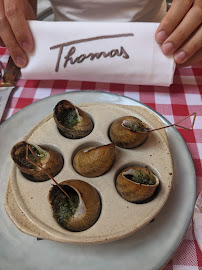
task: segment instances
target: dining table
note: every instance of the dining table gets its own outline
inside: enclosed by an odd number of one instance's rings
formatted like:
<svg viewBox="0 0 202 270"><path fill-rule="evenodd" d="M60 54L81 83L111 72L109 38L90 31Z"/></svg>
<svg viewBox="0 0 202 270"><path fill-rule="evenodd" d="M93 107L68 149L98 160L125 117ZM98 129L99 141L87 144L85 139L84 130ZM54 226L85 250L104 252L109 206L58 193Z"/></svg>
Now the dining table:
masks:
<svg viewBox="0 0 202 270"><path fill-rule="evenodd" d="M64 93L81 91L80 92L90 91L92 96L94 92L100 92L109 93L126 97L135 100L157 112L164 117L172 124L195 112L197 114L193 130L189 130L178 127L175 127L182 137L187 146L192 158L196 175L196 199L202 190L202 62L188 67L176 67L173 82L169 87L158 86L138 85L110 83L66 80L26 80L19 76L16 81L16 86L10 95L1 121L1 126L6 125L7 121L20 111L26 107L48 97ZM202 254L196 239L194 231L194 219L191 218L188 228L181 241L174 252L166 263L161 269L166 270L202 270ZM5 67L9 57L8 49L0 47L0 61Z"/></svg>

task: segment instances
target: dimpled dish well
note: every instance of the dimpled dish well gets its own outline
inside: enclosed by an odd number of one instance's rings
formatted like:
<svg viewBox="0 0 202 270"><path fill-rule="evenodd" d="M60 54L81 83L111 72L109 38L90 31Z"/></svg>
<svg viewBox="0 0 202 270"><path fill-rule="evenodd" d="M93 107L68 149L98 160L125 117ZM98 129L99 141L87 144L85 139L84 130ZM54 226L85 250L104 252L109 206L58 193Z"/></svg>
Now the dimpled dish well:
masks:
<svg viewBox="0 0 202 270"><path fill-rule="evenodd" d="M59 183L66 180L75 179L85 181L94 187L100 195L102 207L100 216L95 224L87 230L80 232L71 232L62 228L53 217L51 206L48 200L48 195L53 183L52 180L38 183L27 180L13 163L10 168L9 179L5 199L5 207L9 216L16 226L23 232L38 237L56 241L74 243L102 243L119 239L128 236L141 228L151 221L159 212L165 204L170 192L172 185L173 172L172 159L169 148L165 129L149 133L147 140L139 147L132 149L125 149L116 147L116 159L111 169L102 176L93 178L87 178L78 174L74 169L72 165L72 160L76 152L85 147L111 143L108 134L109 128L113 121L122 116L131 115L137 117L145 123L151 129L163 126L163 124L157 116L150 111L143 107L130 106L98 103L76 105L83 110L90 114L94 123L94 129L89 135L81 139L69 139L62 136L59 132L57 128L52 115L49 115L36 125L23 139L30 143L50 146L60 152L64 159L64 167L55 178ZM124 169L132 165L145 166L149 166L152 171L160 179L160 185L156 194L149 202L137 204L129 202L125 200L120 196L115 187L115 180L118 174Z"/></svg>

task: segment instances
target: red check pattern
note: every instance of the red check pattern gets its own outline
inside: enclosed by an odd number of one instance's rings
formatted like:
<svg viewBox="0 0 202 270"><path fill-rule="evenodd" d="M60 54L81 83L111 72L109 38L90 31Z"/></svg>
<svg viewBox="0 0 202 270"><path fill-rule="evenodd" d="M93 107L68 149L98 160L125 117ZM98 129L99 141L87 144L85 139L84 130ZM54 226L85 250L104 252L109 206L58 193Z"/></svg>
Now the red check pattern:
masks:
<svg viewBox="0 0 202 270"><path fill-rule="evenodd" d="M48 96L70 91L85 90L96 90L110 92L126 96L140 101L157 111L173 123L194 112L198 113L197 114L196 120L193 132L180 129L180 133L187 144L193 159L195 165L197 180L197 197L202 189L202 63L191 67L175 69L174 82L170 87L144 86L139 86L119 84L94 82L68 81L28 81L19 79L17 83L17 89L12 92L7 104L2 121L4 121L19 110L32 103ZM173 257L163 269L166 270L202 270L202 255L197 244L194 234L192 223L189 228L182 243L175 253ZM0 60L5 66L8 59L8 53L6 49L0 47ZM191 125L190 118L187 122Z"/></svg>

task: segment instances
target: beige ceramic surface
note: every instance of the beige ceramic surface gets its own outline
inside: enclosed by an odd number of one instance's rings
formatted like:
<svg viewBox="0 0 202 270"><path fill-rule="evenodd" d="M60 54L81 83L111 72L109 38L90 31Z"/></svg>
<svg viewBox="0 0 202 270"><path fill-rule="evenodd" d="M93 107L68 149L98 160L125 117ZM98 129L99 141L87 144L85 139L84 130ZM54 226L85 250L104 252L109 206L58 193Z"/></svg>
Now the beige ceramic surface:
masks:
<svg viewBox="0 0 202 270"><path fill-rule="evenodd" d="M80 176L72 167L72 157L76 150L89 145L106 144L110 143L108 136L108 130L111 123L116 119L122 116L131 115L137 117L143 121L151 128L156 128L163 125L157 116L148 110L142 107L95 103L90 104L83 104L79 107L89 113L92 117L95 125L91 134L84 138L76 140L68 139L59 134L52 115L44 119L27 134L24 139L31 143L46 145L53 147L61 152L65 161L63 169L55 178L59 183L65 180L74 179L83 180L94 186L98 191L100 195L102 203L102 209L101 214L98 220L92 227L85 231L81 232L70 232L59 226L52 216L52 210L47 198L52 183L52 179L41 183L32 182L24 178L14 164L11 165L7 190L5 200L5 206L8 214L12 220L20 230L28 234L42 238L63 242L80 243L98 243L116 240L124 237L134 232L144 226L154 218L166 202L171 189L173 172L172 161L165 130L150 133L148 138L144 144L137 148L128 150L116 147L116 159L112 168L105 175L94 178L88 178ZM159 178L161 183L159 192L153 200L144 204L136 204L128 202L121 198L117 192L114 184L116 175L123 169L132 165L148 165Z"/></svg>

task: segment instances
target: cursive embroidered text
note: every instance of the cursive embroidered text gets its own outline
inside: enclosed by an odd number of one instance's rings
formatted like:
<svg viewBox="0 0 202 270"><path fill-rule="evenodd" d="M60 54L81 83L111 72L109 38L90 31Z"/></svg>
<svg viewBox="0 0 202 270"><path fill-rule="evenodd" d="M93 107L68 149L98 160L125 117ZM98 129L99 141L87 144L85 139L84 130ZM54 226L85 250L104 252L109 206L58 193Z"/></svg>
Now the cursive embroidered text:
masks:
<svg viewBox="0 0 202 270"><path fill-rule="evenodd" d="M123 46L120 46L120 49L113 49L107 52L106 51L96 52L91 52L88 54L82 54L78 56L75 56L76 51L76 47L72 46L69 50L64 58L65 59L64 63L64 67L65 69L68 63L72 65L81 63L88 59L93 62L96 59L105 58L109 57L110 58L117 57L121 57L128 60L129 56ZM55 68L55 72L58 72L59 70L61 60L64 47L77 44L82 43L98 40L127 37L131 37L135 35L132 33L125 33L127 34L106 35L100 36L84 39L76 40L65 43L60 44L50 47L50 50L59 49L58 54L58 56Z"/></svg>

